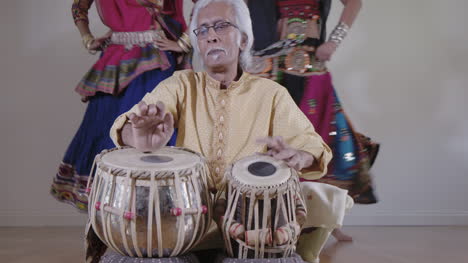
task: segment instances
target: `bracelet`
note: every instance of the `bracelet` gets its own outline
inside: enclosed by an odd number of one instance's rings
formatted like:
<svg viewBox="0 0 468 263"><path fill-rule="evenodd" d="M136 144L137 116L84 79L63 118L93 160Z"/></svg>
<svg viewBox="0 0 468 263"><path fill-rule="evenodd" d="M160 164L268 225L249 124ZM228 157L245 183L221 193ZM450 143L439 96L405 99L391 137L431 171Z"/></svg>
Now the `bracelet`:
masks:
<svg viewBox="0 0 468 263"><path fill-rule="evenodd" d="M82 42L85 48L88 49L88 47L93 40L95 39L93 35L89 33L87 34L82 36Z"/></svg>
<svg viewBox="0 0 468 263"><path fill-rule="evenodd" d="M335 43L336 45L340 45L343 40L346 36L350 28L350 27L343 22L340 22L335 28L332 32L329 37L329 41Z"/></svg>
<svg viewBox="0 0 468 263"><path fill-rule="evenodd" d="M179 39L178 39L177 43L182 50L186 53L188 53L190 52L192 48L189 37L186 33L183 33Z"/></svg>
<svg viewBox="0 0 468 263"><path fill-rule="evenodd" d="M95 50L91 50L90 48L92 43L95 39L93 35L89 33L83 36L82 37L82 42L84 46L88 51L89 53L93 55L97 53L97 51Z"/></svg>

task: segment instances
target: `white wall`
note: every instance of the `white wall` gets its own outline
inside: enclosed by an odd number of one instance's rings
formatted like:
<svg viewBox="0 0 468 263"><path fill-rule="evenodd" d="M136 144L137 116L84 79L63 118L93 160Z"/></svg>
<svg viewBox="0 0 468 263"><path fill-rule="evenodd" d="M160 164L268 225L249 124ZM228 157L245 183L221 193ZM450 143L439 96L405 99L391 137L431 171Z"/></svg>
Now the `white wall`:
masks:
<svg viewBox="0 0 468 263"><path fill-rule="evenodd" d="M381 152L373 170L380 203L368 206L356 206L346 220L347 224L397 224L468 224L468 193L465 189L468 184L468 125L466 121L468 109L464 102L468 97L468 37L466 33L468 2L461 0L436 1L432 0L365 1L361 15L330 66L336 88L347 112L357 129L382 143ZM73 24L70 13L71 1L42 1L20 0L4 2L0 10L1 46L0 78L2 87L0 99L1 119L0 135L4 140L1 156L0 226L27 225L81 225L87 218L69 206L57 202L48 193L50 184L60 160L80 122L85 108L73 88L95 59L82 48L79 35ZM105 32L93 8L91 18L96 35ZM335 0L329 25L333 27L338 18L341 3Z"/></svg>

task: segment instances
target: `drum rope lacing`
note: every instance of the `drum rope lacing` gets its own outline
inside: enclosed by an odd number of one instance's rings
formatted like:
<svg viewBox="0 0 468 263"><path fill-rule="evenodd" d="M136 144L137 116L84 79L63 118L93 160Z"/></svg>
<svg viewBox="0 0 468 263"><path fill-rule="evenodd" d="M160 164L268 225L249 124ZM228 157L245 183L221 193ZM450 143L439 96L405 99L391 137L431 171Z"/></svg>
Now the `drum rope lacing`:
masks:
<svg viewBox="0 0 468 263"><path fill-rule="evenodd" d="M211 207L210 196L208 191L201 192L199 178L207 190L208 174L209 169L201 155L197 154L200 158L201 163L196 163L193 167L184 169L168 171L138 171L135 169L124 169L116 167L109 167L101 162L103 155L110 152L131 147L122 147L103 151L95 159L92 167L90 179L87 186L90 203L89 207L90 221L91 225L96 226L96 211L99 210L98 205L103 210L100 214L100 220L102 224L102 235L98 235L109 247L122 254L126 254L133 257L135 252L139 258L144 256L138 244L137 234L142 235L137 231L136 218L127 218L129 221L120 220L119 231L113 233L111 228L110 215L112 213L117 215L121 218L126 218L124 213L129 213L136 216L136 206L135 189L137 180L150 181L150 196L149 200L154 200L155 204L149 203L148 223L147 228L151 234L152 230L153 215L156 222L156 231L158 243L158 256L163 257L163 251L161 223L161 214L159 202L158 186L155 184L155 180L174 179L174 185L181 185L181 179L193 186L195 192L196 204L202 208L202 194L207 203L208 218L211 218ZM191 236L188 246L185 245L184 218L184 208L177 220L178 228L177 241L170 256L177 256L178 254L187 252L191 246L199 242L201 238L208 229L207 222L202 214L202 209L197 209L194 216L195 223L193 236ZM107 202L110 203L116 200L115 191L116 184L118 184L117 177L124 177L123 184L130 194L129 206L130 212L126 212L125 209L118 210L114 210L110 213L103 213L107 205L104 202L105 194L99 194L110 190L111 194ZM147 257L152 257L152 253L148 253L152 248L152 236L148 235L146 240L147 244L145 248ZM183 207L181 190L176 187L175 199L177 206ZM112 235L121 235L124 244L123 251L117 246ZM130 226L128 230L131 234L133 249L130 248L126 238L125 227L129 222ZM92 182L92 175L95 175L96 181ZM111 183L105 183L110 179ZM90 188L91 182L94 186ZM92 172L96 169L96 173Z"/></svg>
<svg viewBox="0 0 468 263"><path fill-rule="evenodd" d="M279 215L279 210L281 206L283 216L288 216L287 221L297 225L297 219L295 213L297 199L299 204L303 206L304 202L303 197L292 196L292 192L296 193L300 195L301 191L298 176L293 172L291 178L284 182L275 184L259 186L257 185L253 186L239 181L229 172L232 168L232 164L230 169L226 169L225 179L229 182L227 187L228 197L228 203L224 216L227 221L223 221L222 227L224 240L227 245L228 254L232 256L234 255L231 243L231 238L239 244L238 258L247 258L249 249L255 251L255 258L263 258L266 253L281 253L285 256L290 256L295 251L298 234L294 238L290 238L286 244L278 245L274 239L272 246L266 247L265 240L268 233L265 229L259 230L259 221L258 202L253 201L258 197L263 195L264 201L262 227L267 225L267 211L271 210L270 198L274 196L282 196L286 195L287 201L282 198L278 198L276 215ZM252 217L255 212L254 231L259 231L260 240L255 240L255 246L248 245L246 242L238 238L233 238L229 236L229 229L234 222L234 214L236 210L235 205L238 203L241 193L250 197L248 212L247 226L246 230L252 230ZM279 216L276 216L273 226L275 230L279 227L278 224Z"/></svg>

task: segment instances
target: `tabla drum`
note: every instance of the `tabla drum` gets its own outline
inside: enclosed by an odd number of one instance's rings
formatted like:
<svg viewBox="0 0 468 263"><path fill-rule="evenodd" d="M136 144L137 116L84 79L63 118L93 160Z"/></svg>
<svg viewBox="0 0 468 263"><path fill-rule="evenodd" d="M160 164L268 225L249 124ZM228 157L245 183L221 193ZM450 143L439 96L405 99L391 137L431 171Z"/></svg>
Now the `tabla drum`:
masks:
<svg viewBox="0 0 468 263"><path fill-rule="evenodd" d="M91 169L95 175L89 195L89 215L92 227L102 242L120 254L132 257L172 257L185 253L197 243L204 235L208 229L211 218L211 200L207 184L208 170L205 160L201 155L182 148L166 147L154 152L142 152L130 147L105 150L95 157L95 168Z"/></svg>
<svg viewBox="0 0 468 263"><path fill-rule="evenodd" d="M266 258L289 257L293 254L300 234L302 224L307 214L306 208L299 183L299 179L295 170L289 167L283 162L264 155L254 155L239 160L227 169L225 175L227 183L227 201L226 210L221 222L222 232L228 255L242 259L251 258Z"/></svg>

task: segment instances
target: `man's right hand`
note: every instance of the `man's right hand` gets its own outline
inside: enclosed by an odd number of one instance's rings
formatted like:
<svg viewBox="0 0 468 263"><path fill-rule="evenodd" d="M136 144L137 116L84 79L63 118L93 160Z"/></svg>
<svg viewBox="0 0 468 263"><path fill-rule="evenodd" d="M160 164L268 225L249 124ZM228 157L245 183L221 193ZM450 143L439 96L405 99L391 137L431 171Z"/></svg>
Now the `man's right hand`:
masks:
<svg viewBox="0 0 468 263"><path fill-rule="evenodd" d="M154 151L166 145L170 139L174 131L174 120L171 113L165 111L165 105L161 102L148 105L143 101L138 104L138 111L140 112L130 114L128 117L131 123L131 133L129 134L124 131L122 135L125 143L143 151Z"/></svg>

